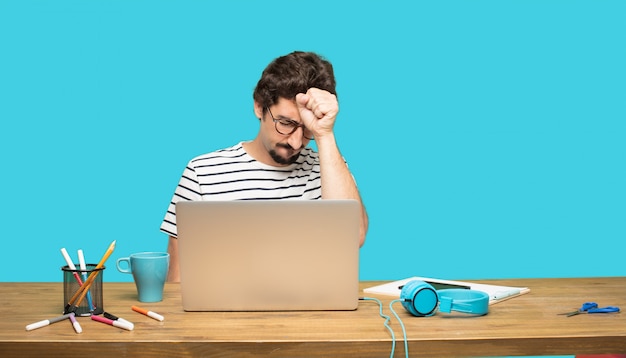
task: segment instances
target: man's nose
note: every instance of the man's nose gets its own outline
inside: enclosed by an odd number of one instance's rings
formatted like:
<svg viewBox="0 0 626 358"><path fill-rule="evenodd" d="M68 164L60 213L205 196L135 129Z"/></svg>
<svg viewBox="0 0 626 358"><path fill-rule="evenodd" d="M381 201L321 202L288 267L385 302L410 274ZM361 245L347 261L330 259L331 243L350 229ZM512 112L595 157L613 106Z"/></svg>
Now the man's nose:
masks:
<svg viewBox="0 0 626 358"><path fill-rule="evenodd" d="M289 136L288 141L289 145L293 148L295 149L299 149L302 147L303 143L303 127L298 127L295 132L294 132Z"/></svg>

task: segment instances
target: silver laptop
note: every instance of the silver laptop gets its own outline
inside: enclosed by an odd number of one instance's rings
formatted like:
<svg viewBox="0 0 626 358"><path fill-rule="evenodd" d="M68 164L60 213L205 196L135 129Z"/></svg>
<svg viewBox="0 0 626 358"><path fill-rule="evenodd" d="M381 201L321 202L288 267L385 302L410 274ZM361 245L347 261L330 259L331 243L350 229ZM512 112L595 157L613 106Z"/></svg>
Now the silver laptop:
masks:
<svg viewBox="0 0 626 358"><path fill-rule="evenodd" d="M359 242L360 204L354 200L280 200L276 201L207 201L179 202L176 206L182 302L184 311L281 311L304 310L355 310L358 304Z"/></svg>

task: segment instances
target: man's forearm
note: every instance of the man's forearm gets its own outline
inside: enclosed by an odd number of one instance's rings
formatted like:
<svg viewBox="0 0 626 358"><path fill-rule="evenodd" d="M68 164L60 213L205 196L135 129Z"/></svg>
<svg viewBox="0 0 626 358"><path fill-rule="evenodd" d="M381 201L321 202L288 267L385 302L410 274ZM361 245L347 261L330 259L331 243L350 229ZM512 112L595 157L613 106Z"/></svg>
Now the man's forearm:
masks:
<svg viewBox="0 0 626 358"><path fill-rule="evenodd" d="M334 135L330 134L320 138L316 138L320 159L321 182L322 188L322 199L356 199L361 205L362 211L361 216L360 239L360 245L363 245L368 226L368 217L353 176L346 164L339 150L335 140Z"/></svg>

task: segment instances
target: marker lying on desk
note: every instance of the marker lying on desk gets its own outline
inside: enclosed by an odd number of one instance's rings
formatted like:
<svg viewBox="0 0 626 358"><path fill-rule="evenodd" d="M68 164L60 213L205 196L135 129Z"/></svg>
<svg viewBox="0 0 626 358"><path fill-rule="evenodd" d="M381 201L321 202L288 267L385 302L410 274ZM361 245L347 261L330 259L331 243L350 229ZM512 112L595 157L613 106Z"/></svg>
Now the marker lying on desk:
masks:
<svg viewBox="0 0 626 358"><path fill-rule="evenodd" d="M146 310L136 306L131 306L132 310L143 314L148 316L152 318L157 320L162 321L164 320L164 317L154 312Z"/></svg>
<svg viewBox="0 0 626 358"><path fill-rule="evenodd" d="M104 317L113 321L117 321L122 322L125 324L129 325L129 326L134 328L134 324L124 319L111 314L107 312L104 312L103 315Z"/></svg>
<svg viewBox="0 0 626 358"><path fill-rule="evenodd" d="M134 329L134 326L129 324L125 322L122 322L118 320L111 320L107 318L101 317L96 315L92 315L90 319L97 321L114 326L116 327L125 329L130 331Z"/></svg>
<svg viewBox="0 0 626 358"><path fill-rule="evenodd" d="M64 315L49 319L40 321L26 326L26 330L29 331L43 327L50 325L50 324L58 322L69 318L69 317L73 314L69 313L68 314L64 314Z"/></svg>
<svg viewBox="0 0 626 358"><path fill-rule="evenodd" d="M73 312L69 314L69 318L72 323L73 326L76 333L80 333L82 332L82 328L75 318L75 312L74 314Z"/></svg>

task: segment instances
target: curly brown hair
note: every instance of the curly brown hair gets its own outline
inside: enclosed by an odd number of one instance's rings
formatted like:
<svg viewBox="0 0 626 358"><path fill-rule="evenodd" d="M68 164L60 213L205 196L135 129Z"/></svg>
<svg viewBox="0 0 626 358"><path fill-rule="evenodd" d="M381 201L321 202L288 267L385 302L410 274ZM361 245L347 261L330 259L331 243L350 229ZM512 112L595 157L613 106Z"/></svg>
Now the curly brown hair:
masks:
<svg viewBox="0 0 626 358"><path fill-rule="evenodd" d="M254 91L253 96L254 100L261 105L264 109L276 104L279 98L294 99L298 93L305 93L310 88L315 87L329 92L336 95L336 85L333 68L331 63L316 53L310 52L295 51L287 55L279 57L272 61L265 69Z"/></svg>

